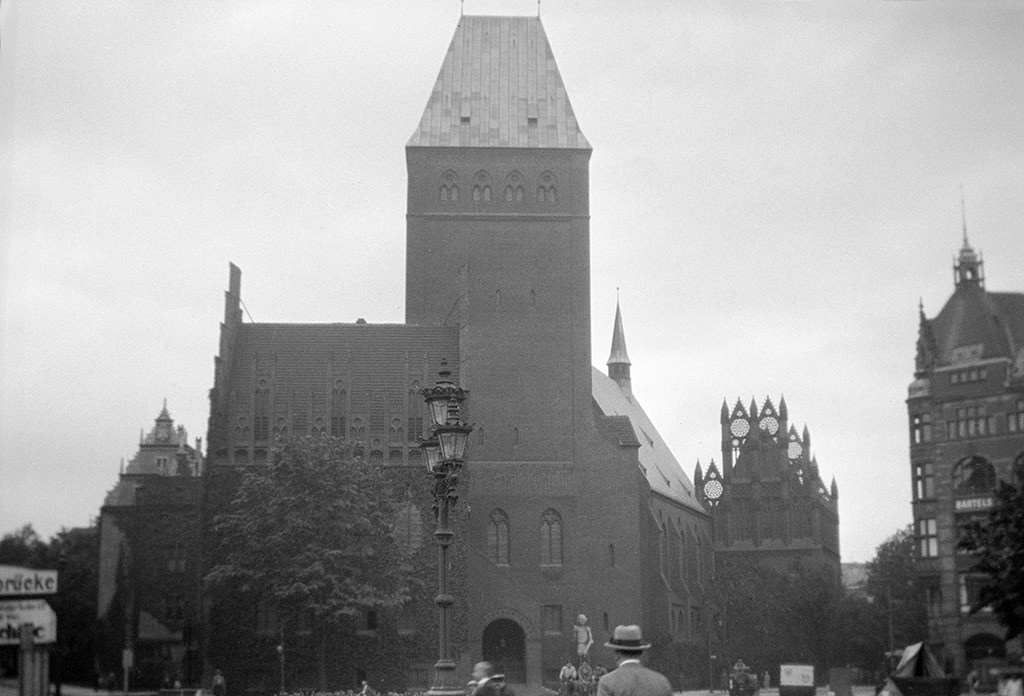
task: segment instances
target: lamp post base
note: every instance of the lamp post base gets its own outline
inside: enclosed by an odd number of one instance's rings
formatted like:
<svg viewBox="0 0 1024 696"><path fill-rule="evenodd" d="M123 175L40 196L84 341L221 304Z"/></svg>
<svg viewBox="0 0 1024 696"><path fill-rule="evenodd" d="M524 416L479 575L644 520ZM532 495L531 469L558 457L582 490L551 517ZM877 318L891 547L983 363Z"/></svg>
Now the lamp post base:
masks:
<svg viewBox="0 0 1024 696"><path fill-rule="evenodd" d="M450 660L439 660L435 665L435 672L433 685L426 691L427 696L466 696L466 687L456 682L455 675L456 664Z"/></svg>

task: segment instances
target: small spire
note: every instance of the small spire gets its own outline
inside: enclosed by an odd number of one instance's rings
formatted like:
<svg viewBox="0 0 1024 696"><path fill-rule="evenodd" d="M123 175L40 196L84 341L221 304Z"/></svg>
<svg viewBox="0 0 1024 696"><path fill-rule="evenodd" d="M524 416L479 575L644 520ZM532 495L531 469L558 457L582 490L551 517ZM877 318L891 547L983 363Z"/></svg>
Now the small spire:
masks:
<svg viewBox="0 0 1024 696"><path fill-rule="evenodd" d="M617 298L612 341L610 355L607 362L609 377L613 379L627 396L631 396L631 381L630 368L631 362L628 356L622 321L620 305Z"/></svg>
<svg viewBox="0 0 1024 696"><path fill-rule="evenodd" d="M696 462L694 474L694 483L695 487L699 488L703 480L703 472L699 458Z"/></svg>
<svg viewBox="0 0 1024 696"><path fill-rule="evenodd" d="M750 404L749 414L752 419L758 419L758 410L755 398L753 395Z"/></svg>
<svg viewBox="0 0 1024 696"><path fill-rule="evenodd" d="M834 500L838 499L838 489L836 481L834 474L831 481L830 492L830 497Z"/></svg>
<svg viewBox="0 0 1024 696"><path fill-rule="evenodd" d="M727 403L723 397L723 400L720 415L720 422L724 424L728 422L729 418L729 411Z"/></svg>
<svg viewBox="0 0 1024 696"><path fill-rule="evenodd" d="M810 437L808 428L806 424L805 424L803 429L802 438L805 449L808 453L810 449Z"/></svg>
<svg viewBox="0 0 1024 696"><path fill-rule="evenodd" d="M788 420L788 410L786 402L784 395L781 395L779 407L779 415L782 420Z"/></svg>
<svg viewBox="0 0 1024 696"><path fill-rule="evenodd" d="M620 364L631 365L627 350L622 320L620 304L617 296L616 308L611 349L607 365Z"/></svg>

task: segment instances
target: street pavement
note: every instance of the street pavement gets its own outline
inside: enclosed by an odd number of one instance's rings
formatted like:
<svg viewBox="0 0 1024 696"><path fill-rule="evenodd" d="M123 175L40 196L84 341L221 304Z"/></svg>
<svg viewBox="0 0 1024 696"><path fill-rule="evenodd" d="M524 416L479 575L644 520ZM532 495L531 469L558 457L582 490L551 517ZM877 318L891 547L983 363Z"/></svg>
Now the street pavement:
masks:
<svg viewBox="0 0 1024 696"><path fill-rule="evenodd" d="M62 685L62 696L123 696L123 691L96 690L91 688L71 685ZM17 681L10 679L2 679L0 683L0 696L17 696ZM720 690L711 691L705 690L675 692L680 696L728 696L727 692ZM874 686L853 686L853 696L874 696ZM762 689L758 690L758 696L778 696L778 688ZM131 691L128 696L153 696L157 692L149 691ZM825 687L818 687L816 696L830 696L831 692ZM187 696L191 696L194 692L190 690L182 690Z"/></svg>

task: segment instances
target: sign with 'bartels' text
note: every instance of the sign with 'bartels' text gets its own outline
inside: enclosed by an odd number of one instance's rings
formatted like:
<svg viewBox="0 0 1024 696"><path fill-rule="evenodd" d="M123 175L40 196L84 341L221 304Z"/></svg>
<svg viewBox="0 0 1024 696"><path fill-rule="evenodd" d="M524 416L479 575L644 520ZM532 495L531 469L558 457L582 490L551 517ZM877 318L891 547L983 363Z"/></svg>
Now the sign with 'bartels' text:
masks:
<svg viewBox="0 0 1024 696"><path fill-rule="evenodd" d="M7 565L0 565L0 597L13 597L55 594L58 588L58 572L54 570L39 570Z"/></svg>

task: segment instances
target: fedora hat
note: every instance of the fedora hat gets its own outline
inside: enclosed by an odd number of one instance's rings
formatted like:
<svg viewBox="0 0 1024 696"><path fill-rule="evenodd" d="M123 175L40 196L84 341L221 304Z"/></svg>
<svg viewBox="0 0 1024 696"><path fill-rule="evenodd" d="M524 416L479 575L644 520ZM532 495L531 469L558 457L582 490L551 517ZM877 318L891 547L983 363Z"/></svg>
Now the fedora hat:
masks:
<svg viewBox="0 0 1024 696"><path fill-rule="evenodd" d="M620 625L614 629L613 637L609 641L605 643L605 647L611 648L615 650L632 651L642 651L650 648L650 644L644 643L640 626L634 625L627 626Z"/></svg>

